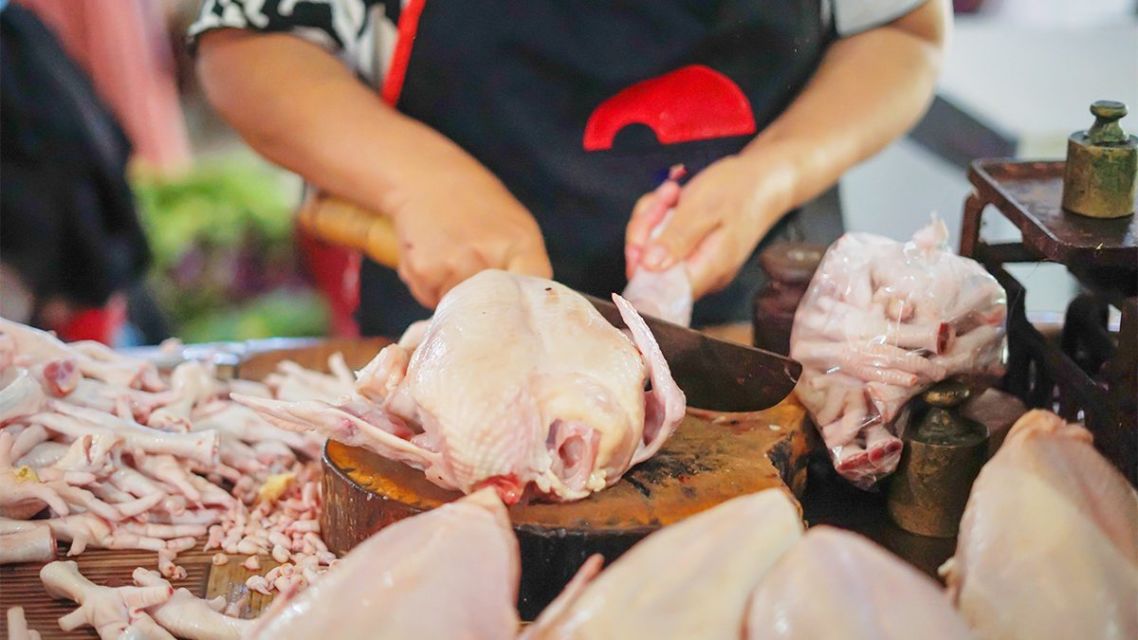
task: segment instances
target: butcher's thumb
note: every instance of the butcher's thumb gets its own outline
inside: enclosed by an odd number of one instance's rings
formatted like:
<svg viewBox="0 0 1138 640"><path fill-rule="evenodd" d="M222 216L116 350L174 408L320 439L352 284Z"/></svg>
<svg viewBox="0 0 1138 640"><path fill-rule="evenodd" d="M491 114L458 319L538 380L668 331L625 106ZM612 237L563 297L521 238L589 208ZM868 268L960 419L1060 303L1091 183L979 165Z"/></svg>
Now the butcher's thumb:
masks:
<svg viewBox="0 0 1138 640"><path fill-rule="evenodd" d="M697 215L695 211L685 210L681 204L664 226L658 237L654 238L645 248L640 264L652 271L663 271L688 258L698 247L717 222L713 217Z"/></svg>

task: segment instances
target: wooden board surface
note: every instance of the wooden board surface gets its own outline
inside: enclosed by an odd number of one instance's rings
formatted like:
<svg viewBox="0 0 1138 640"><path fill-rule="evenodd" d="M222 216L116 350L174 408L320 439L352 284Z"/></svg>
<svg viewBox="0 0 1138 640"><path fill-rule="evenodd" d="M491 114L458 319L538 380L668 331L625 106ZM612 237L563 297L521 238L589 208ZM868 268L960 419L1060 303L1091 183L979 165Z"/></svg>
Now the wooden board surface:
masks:
<svg viewBox="0 0 1138 640"><path fill-rule="evenodd" d="M10 606L23 606L30 627L40 632L43 638L98 638L92 629L85 628L66 633L60 630L56 620L75 609L75 604L68 600L51 598L46 593L39 578L41 563L24 563L16 565L0 566L0 638L7 638L7 620L3 614ZM251 574L239 566L246 557L237 555L226 567L213 567L210 560L213 554L197 550L180 553L176 562L187 570L186 578L171 582L176 588L185 587L196 595L210 597L225 595L228 602L236 602L245 594L244 581ZM135 551L89 550L74 558L78 563L82 574L97 584L109 586L132 585L131 575L136 567L157 569L157 556L154 552ZM270 599L254 593L241 613L241 617L254 618ZM271 558L262 558L262 564L266 569L274 565ZM59 559L65 560L66 545L62 545Z"/></svg>

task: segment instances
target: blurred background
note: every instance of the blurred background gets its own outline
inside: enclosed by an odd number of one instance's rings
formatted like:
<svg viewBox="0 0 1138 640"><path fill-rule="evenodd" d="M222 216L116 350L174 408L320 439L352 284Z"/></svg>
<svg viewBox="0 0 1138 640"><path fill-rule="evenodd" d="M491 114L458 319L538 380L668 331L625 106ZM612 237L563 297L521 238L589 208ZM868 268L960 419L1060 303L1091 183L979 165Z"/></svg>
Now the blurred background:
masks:
<svg viewBox="0 0 1138 640"><path fill-rule="evenodd" d="M323 293L339 286L295 237L292 215L303 191L299 179L262 161L210 111L197 84L184 36L199 7L198 0L9 0L33 10L57 38L64 52L118 125L130 147L106 142L103 170L114 173L116 147L125 158L126 186L151 255L144 274L129 268L143 261L121 245L132 229L124 222L122 237L96 238L75 230L76 242L25 258L14 243L50 230L40 225L47 215L29 223L7 212L0 222L5 254L0 252L0 316L56 329L67 339L93 338L119 345L152 344L174 335L187 342L351 333L343 308ZM970 189L964 174L970 160L981 157L1063 158L1067 135L1092 123L1087 106L1096 99L1115 99L1138 107L1138 3L1134 0L956 0L956 28L935 104L912 134L848 174L840 183L840 197L813 206L840 206L847 228L905 239L935 212L958 234L963 202ZM81 91L82 78L72 86L46 87L29 79L13 46L19 36L4 32L4 125L20 114L37 118L50 131L52 114L64 123L86 118L99 122L99 113L71 114L56 105L49 91ZM1013 273L1029 288L1028 312L1038 318L1061 314L1075 287L1061 265L1038 265ZM32 295L47 265L79 260L85 250L104 257L105 264L80 263L93 291L107 289L106 304L68 295L66 282L46 299ZM45 142L17 138L6 125L0 132L5 154L31 153ZM992 222L984 235L997 240L1015 239L1015 230ZM14 174L7 175L2 188L24 191ZM1138 131L1138 117L1130 116L1122 125ZM111 188L100 182L96 194Z"/></svg>

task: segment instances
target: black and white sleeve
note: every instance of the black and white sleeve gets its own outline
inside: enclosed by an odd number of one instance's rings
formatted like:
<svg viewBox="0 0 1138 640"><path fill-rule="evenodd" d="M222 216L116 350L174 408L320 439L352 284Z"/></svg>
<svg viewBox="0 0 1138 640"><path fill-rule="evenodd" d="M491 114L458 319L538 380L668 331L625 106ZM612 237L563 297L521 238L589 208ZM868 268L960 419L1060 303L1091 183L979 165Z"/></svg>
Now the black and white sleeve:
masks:
<svg viewBox="0 0 1138 640"><path fill-rule="evenodd" d="M314 43L338 56L361 75L371 76L377 72L377 38L388 32L394 33L400 5L399 0L203 0L198 17L188 32L192 45L201 34L217 29L230 28L269 32L289 33Z"/></svg>
<svg viewBox="0 0 1138 640"><path fill-rule="evenodd" d="M835 30L838 37L845 37L857 34L890 22L916 9L929 0L823 0L823 6L829 5Z"/></svg>

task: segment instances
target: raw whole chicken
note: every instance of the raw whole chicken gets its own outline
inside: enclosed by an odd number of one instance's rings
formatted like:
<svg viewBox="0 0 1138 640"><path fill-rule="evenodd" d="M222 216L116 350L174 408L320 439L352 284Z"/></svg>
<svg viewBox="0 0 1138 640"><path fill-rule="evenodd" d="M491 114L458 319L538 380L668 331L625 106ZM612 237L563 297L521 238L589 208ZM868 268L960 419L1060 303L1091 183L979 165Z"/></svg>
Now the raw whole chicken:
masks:
<svg viewBox="0 0 1138 640"><path fill-rule="evenodd" d="M811 529L766 575L752 597L746 625L748 638L755 640L906 640L958 640L970 637L969 629L952 607L939 585L889 553L858 535L821 525Z"/></svg>
<svg viewBox="0 0 1138 640"><path fill-rule="evenodd" d="M283 605L275 601L248 637L279 640L329 637L369 640L423 638L505 639L515 637L518 621L515 606L520 573L519 548L504 507L493 491L487 489L385 528L355 548L317 583Z"/></svg>
<svg viewBox="0 0 1138 640"><path fill-rule="evenodd" d="M555 639L696 638L707 640L739 638L750 596L768 569L801 538L802 526L797 507L785 491L772 489L734 499L649 535L589 583L599 569L599 555L589 560L561 594L524 633L523 640Z"/></svg>
<svg viewBox="0 0 1138 640"><path fill-rule="evenodd" d="M952 598L979 638L1035 640L1089 638L1104 640L1138 638L1138 495L1117 470L1093 448L1089 432L1048 412L1035 410L1022 417L1010 431L1001 449L983 469L974 484L962 521L955 557L943 568Z"/></svg>
<svg viewBox="0 0 1138 640"><path fill-rule="evenodd" d="M646 324L626 301L614 295L632 340L608 323L586 299L556 282L487 269L454 288L443 298L430 322L412 326L399 343L386 347L357 375L357 395L334 404L319 401L291 402L233 395L279 426L293 430L315 429L346 444L362 446L425 471L427 478L439 485L469 493L493 485L507 503L517 502L531 485L537 494L556 500L577 500L616 482L628 468L654 455L684 417L685 399Z"/></svg>
<svg viewBox="0 0 1138 640"><path fill-rule="evenodd" d="M829 248L796 312L792 330L790 355L804 366L796 391L818 427L838 473L859 487L867 488L896 468L903 447L897 434L890 431L906 403L930 385L949 377L984 383L1002 375L1005 358L1006 294L995 279L976 262L950 253L947 246L948 229L935 218L906 244L867 233L847 233Z"/></svg>

